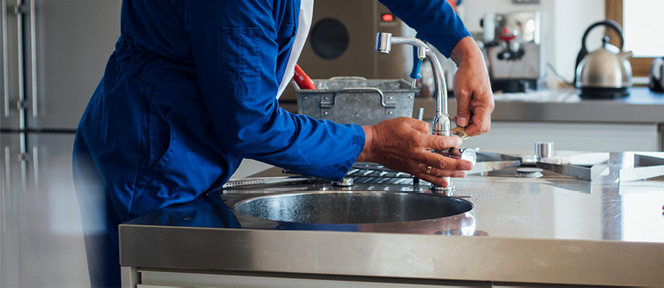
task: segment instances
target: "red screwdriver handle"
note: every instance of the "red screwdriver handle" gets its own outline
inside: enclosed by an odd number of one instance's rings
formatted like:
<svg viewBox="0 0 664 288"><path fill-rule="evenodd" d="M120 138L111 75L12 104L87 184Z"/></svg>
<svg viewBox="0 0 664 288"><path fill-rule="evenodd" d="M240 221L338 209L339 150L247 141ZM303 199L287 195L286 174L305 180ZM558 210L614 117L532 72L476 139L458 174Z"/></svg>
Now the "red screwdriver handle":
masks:
<svg viewBox="0 0 664 288"><path fill-rule="evenodd" d="M294 72L294 79L295 81L301 89L316 89L316 87L311 78L305 74L303 70L301 69L299 65L296 64Z"/></svg>

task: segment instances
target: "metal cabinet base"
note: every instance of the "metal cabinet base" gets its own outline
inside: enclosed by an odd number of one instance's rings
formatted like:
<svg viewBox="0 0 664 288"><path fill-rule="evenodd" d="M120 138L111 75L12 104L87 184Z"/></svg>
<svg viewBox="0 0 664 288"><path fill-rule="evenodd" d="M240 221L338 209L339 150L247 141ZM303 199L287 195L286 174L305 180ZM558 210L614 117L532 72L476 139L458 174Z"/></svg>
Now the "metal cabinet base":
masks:
<svg viewBox="0 0 664 288"><path fill-rule="evenodd" d="M339 276L283 274L251 273L229 272L225 273L221 272L217 273L207 272L202 273L179 271L158 271L140 270L133 267L122 266L123 288L173 288L198 287L202 288L221 287L343 287L378 288L387 287L394 288L419 287L423 288L430 287L552 287L572 287L568 285L563 285L534 283L530 284L522 283L490 282L409 279L395 278L361 277ZM596 286L574 285L574 287L598 287Z"/></svg>
<svg viewBox="0 0 664 288"><path fill-rule="evenodd" d="M176 287L358 287L369 288L392 287L396 288L419 287L492 287L491 283L487 282L429 280L416 279L365 277L334 276L299 274L267 273L253 273L223 272L215 273L209 272L203 273L168 271L146 271L123 267L123 287L143 287L148 288L167 287L171 288ZM124 279L136 279L137 281L131 282Z"/></svg>

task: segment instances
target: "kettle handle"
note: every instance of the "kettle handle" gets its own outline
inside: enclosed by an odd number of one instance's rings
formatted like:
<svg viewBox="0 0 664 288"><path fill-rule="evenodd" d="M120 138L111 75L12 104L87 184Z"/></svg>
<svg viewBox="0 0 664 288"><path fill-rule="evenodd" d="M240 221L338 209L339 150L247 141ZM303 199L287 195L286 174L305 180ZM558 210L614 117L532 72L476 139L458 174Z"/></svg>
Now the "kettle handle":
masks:
<svg viewBox="0 0 664 288"><path fill-rule="evenodd" d="M591 25L585 32L582 39L582 50L586 50L587 53L586 44L586 40L589 34L592 29L598 26L606 26L613 29L618 35L620 39L620 44L619 48L621 52L623 49L624 43L624 39L621 26L617 22L613 20L608 19L603 21L597 22Z"/></svg>
<svg viewBox="0 0 664 288"><path fill-rule="evenodd" d="M586 45L586 40L591 30L598 26L605 26L611 28L616 31L620 39L620 43L619 50L622 51L624 46L624 39L621 26L617 22L613 20L608 19L606 20L597 22L591 25L585 32L582 38L582 47L577 57L576 61L574 77L574 84L576 87L576 71L579 65L582 60L588 53Z"/></svg>

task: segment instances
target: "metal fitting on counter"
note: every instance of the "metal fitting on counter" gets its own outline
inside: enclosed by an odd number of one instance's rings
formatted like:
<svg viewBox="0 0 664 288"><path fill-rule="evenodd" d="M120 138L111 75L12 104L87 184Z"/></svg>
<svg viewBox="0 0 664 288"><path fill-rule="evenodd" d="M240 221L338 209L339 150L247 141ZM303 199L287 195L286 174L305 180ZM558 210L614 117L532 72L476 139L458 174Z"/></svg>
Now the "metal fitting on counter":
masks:
<svg viewBox="0 0 664 288"><path fill-rule="evenodd" d="M346 187L350 187L354 185L354 181L353 178L348 177L344 177L341 181L333 181L332 184L333 186Z"/></svg>
<svg viewBox="0 0 664 288"><path fill-rule="evenodd" d="M554 142L536 142L535 147L535 155L536 161L540 161L543 158L549 158L553 156L554 154Z"/></svg>

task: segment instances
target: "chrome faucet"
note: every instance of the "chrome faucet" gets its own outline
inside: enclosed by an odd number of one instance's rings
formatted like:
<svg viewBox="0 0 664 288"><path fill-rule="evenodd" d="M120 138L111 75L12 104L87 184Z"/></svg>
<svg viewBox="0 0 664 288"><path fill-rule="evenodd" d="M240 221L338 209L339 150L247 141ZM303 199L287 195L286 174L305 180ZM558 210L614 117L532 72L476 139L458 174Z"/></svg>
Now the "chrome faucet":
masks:
<svg viewBox="0 0 664 288"><path fill-rule="evenodd" d="M417 47L417 57L422 61L425 57L429 57L433 72L436 104L436 109L434 118L432 122L432 131L433 135L451 136L451 128L450 118L448 112L447 101L448 97L447 93L447 89L442 67L437 57L426 43L419 39L411 37L392 37L392 33L384 33L378 32L376 40L376 50L380 53L386 54L390 53L392 44L409 44ZM451 177L445 177L446 182L448 183L448 187L443 187L432 185L432 191L439 193L448 193L454 190ZM449 155L448 151L440 151L436 150L434 152L445 155Z"/></svg>

